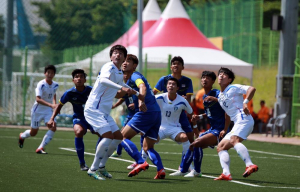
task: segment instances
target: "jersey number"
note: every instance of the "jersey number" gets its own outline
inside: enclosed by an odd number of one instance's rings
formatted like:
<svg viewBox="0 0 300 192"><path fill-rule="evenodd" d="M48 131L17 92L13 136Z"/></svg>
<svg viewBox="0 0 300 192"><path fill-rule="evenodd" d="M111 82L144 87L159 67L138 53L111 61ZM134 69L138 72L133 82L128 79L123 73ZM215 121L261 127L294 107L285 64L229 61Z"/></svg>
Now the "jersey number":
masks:
<svg viewBox="0 0 300 192"><path fill-rule="evenodd" d="M166 111L166 117L170 117L171 115L171 111Z"/></svg>
<svg viewBox="0 0 300 192"><path fill-rule="evenodd" d="M51 99L52 95L53 94L49 94L48 97L48 99Z"/></svg>

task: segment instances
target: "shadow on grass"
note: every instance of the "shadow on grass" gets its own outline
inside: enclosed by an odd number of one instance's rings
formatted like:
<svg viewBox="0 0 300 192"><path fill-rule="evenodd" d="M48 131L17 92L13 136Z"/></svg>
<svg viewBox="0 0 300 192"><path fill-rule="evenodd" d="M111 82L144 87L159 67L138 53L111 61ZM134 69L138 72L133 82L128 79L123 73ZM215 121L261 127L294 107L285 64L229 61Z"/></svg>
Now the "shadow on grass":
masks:
<svg viewBox="0 0 300 192"><path fill-rule="evenodd" d="M127 181L125 182L131 181L143 183L148 183L165 184L171 184L176 185L174 184L182 185L183 183L185 184L187 184L194 181L192 180L177 179L169 178L170 177L163 179L154 180L149 180L149 178L140 178L136 177L136 178L133 179L135 180L127 179L117 179L115 180L122 181Z"/></svg>

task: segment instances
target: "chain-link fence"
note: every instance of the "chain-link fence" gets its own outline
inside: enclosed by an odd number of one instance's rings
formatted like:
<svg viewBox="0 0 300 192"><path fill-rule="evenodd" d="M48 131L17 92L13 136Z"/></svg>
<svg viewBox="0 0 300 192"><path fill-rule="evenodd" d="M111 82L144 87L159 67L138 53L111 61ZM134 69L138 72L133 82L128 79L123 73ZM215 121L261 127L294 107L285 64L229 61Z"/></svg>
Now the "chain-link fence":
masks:
<svg viewBox="0 0 300 192"><path fill-rule="evenodd" d="M292 109L292 123L291 131L292 135L300 135L300 88L299 90L300 84L300 45L298 45L297 48L297 53L295 62L295 72L293 82L293 90Z"/></svg>

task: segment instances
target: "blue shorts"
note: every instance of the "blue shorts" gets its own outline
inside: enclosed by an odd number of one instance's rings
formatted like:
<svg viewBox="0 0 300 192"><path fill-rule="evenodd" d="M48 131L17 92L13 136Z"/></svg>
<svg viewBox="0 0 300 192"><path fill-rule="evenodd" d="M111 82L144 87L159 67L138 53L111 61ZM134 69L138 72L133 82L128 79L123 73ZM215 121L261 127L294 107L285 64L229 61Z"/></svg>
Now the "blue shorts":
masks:
<svg viewBox="0 0 300 192"><path fill-rule="evenodd" d="M90 131L90 132L94 133L95 132L92 126L86 121L84 117L80 119L78 118L74 118L73 121L73 127L77 124L81 125L85 130L89 129Z"/></svg>
<svg viewBox="0 0 300 192"><path fill-rule="evenodd" d="M187 116L185 112L186 111L182 111L182 112L179 119L179 123L180 123L183 130L187 133L191 132L193 131Z"/></svg>
<svg viewBox="0 0 300 192"><path fill-rule="evenodd" d="M201 137L207 134L211 133L215 136L216 136L218 143L222 141L221 140L224 138L219 138L219 135L222 130L210 129L208 130L198 136ZM213 146L208 146L213 149L215 147Z"/></svg>
<svg viewBox="0 0 300 192"><path fill-rule="evenodd" d="M124 122L123 127L125 127L132 118L132 116L129 117L127 116Z"/></svg>
<svg viewBox="0 0 300 192"><path fill-rule="evenodd" d="M144 134L144 136L157 141L159 129L161 124L161 112L159 111L155 111L153 112L137 112L127 124L129 126L133 129L138 133L140 132Z"/></svg>

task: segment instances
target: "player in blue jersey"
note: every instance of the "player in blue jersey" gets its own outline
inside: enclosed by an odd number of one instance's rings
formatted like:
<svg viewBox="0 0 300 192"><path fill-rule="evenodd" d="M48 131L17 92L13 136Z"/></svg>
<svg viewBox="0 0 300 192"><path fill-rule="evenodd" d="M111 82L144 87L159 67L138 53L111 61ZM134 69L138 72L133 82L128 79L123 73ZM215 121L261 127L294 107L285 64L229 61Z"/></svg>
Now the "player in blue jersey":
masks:
<svg viewBox="0 0 300 192"><path fill-rule="evenodd" d="M65 92L61 98L60 97L59 103L55 109L50 119L47 124L49 128L54 125L54 118L59 114L63 106L68 102L72 103L73 109L73 125L75 136L75 146L78 158L79 158L80 167L82 171L87 171L89 168L86 166L84 158L84 146L83 137L86 133L88 128L93 134L94 132L93 128L86 122L84 115L84 106L87 100L92 89L92 87L84 85L86 81L86 73L81 69L75 69L72 73L73 82L75 86Z"/></svg>
<svg viewBox="0 0 300 192"><path fill-rule="evenodd" d="M205 93L203 97L205 114L198 115L193 115L193 121L195 121L204 118L202 117L208 118L211 128L205 132L200 135L191 145L193 148L189 149L186 154L183 161L183 165L182 169L170 175L177 176L183 175L186 177L196 177L202 175L201 171L201 167L203 155L203 149L209 147L213 147L217 145L227 131L230 123L230 118L226 117L226 124L225 121L225 113L218 102L218 96L220 91L212 88L213 85L216 79L216 73L208 71L203 71L201 78L201 83L204 89ZM188 169L192 161L194 161L194 169L188 174Z"/></svg>
<svg viewBox="0 0 300 192"><path fill-rule="evenodd" d="M177 91L178 95L180 95L184 97L190 104L191 102L191 97L193 94L193 88L192 81L191 79L187 77L182 75L182 71L184 68L184 60L179 56L175 56L171 61L171 68L172 74L170 74L166 76L161 77L157 83L154 89L154 94L156 94L159 92L167 92L167 88L166 87L168 79L173 78L171 77L178 79L180 84L179 90ZM183 147L182 158L182 160L184 156L190 145L194 140L194 134L195 134L197 138L199 136L199 132L195 123L194 128L193 130L191 126L187 116L185 112L183 111L180 116L179 122L180 122L182 128L186 133L188 137L189 141L182 143ZM182 162L180 166L181 168L182 166Z"/></svg>
<svg viewBox="0 0 300 192"><path fill-rule="evenodd" d="M157 174L154 179L165 179L165 172L160 156L154 149L154 144L156 143L158 136L159 128L161 124L161 112L151 88L146 79L143 75L138 72L134 72L138 64L138 60L136 56L129 54L126 59L122 66L123 72L128 73L130 77L126 84L135 90L139 92L143 97L139 97L139 112L137 112L122 130L123 137L122 146L126 151L136 162L138 165L127 175L130 177L137 175L140 171L148 169L149 165L142 157L134 143L129 140L137 134L140 133L144 134L143 150L147 153L150 159L157 167Z"/></svg>
<svg viewBox="0 0 300 192"><path fill-rule="evenodd" d="M135 95L125 95L114 104L112 108L113 109L120 105L125 101L128 111L128 113L126 117L125 121L123 125L124 128L131 119L135 113L139 111L138 104L138 97ZM120 157L122 152L122 146L123 145L119 144L116 151L110 156L113 157ZM127 82L128 78L128 76L126 72L123 72L124 82Z"/></svg>

